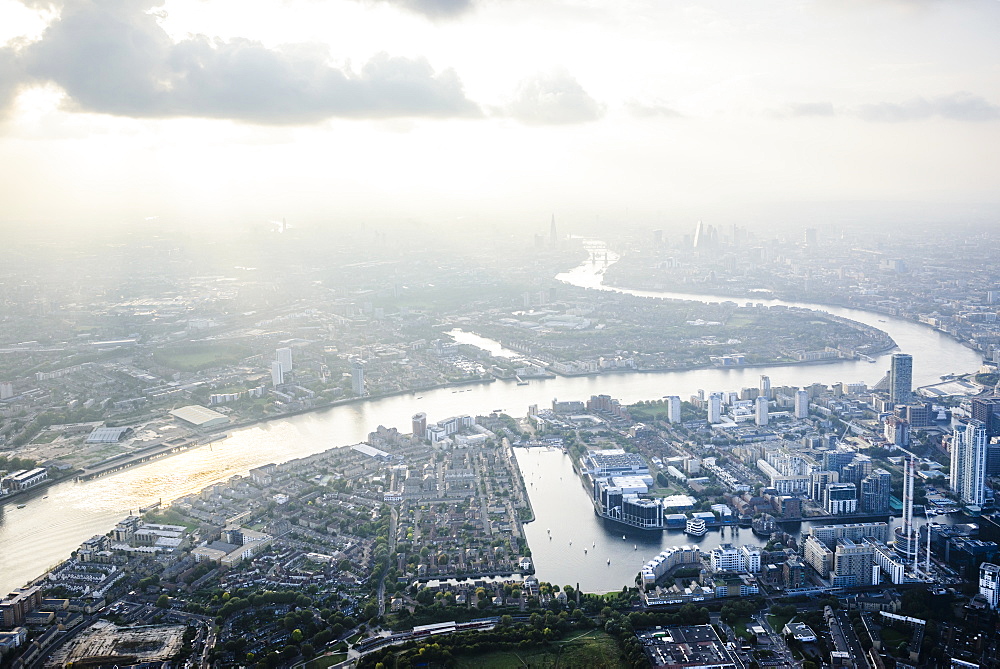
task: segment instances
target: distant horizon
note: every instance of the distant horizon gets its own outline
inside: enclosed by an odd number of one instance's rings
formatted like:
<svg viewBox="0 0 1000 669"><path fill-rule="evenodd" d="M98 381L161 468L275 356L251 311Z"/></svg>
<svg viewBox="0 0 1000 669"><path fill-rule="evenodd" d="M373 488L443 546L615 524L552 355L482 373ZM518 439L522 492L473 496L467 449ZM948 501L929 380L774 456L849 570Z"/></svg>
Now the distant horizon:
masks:
<svg viewBox="0 0 1000 669"><path fill-rule="evenodd" d="M995 37L1000 3L984 0L966 2L781 0L654 3L550 0L528 4L507 0L145 0L0 0L0 159L7 168L0 186L0 221L83 227L140 223L155 216L180 226L240 226L283 217L295 222L378 223L409 221L526 229L554 214L569 230L601 224L671 227L693 221L782 227L810 217L816 223L996 220L1000 182L994 147L1000 146L1000 43ZM869 203L866 219L851 203Z"/></svg>

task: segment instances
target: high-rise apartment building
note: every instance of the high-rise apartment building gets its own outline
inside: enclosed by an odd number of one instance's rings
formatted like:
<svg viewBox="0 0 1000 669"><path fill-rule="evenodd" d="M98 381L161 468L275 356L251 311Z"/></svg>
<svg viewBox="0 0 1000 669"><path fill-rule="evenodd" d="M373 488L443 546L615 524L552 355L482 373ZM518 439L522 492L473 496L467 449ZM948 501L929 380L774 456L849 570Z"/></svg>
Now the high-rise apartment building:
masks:
<svg viewBox="0 0 1000 669"><path fill-rule="evenodd" d="M763 396L767 399L772 399L771 383L770 378L766 375L761 375L759 385L759 396Z"/></svg>
<svg viewBox="0 0 1000 669"><path fill-rule="evenodd" d="M277 359L271 362L271 372L272 384L276 387L284 383L283 374L281 364Z"/></svg>
<svg viewBox="0 0 1000 669"><path fill-rule="evenodd" d="M794 399L794 415L796 419L803 419L809 417L809 394L807 390L801 389L796 391Z"/></svg>
<svg viewBox="0 0 1000 669"><path fill-rule="evenodd" d="M364 396L366 393L366 388L364 362L359 361L355 361L352 367L352 388L354 393L358 396Z"/></svg>
<svg viewBox="0 0 1000 669"><path fill-rule="evenodd" d="M827 511L831 515L841 515L853 513L857 510L858 501L857 496L857 489L854 483L831 483L826 486L824 493L824 505Z"/></svg>
<svg viewBox="0 0 1000 669"><path fill-rule="evenodd" d="M860 510L868 513L888 513L890 509L891 481L891 473L880 468L872 471L872 473L863 479L861 485Z"/></svg>
<svg viewBox="0 0 1000 669"><path fill-rule="evenodd" d="M721 423L722 407L722 395L719 393L711 393L708 398L708 422L714 424Z"/></svg>
<svg viewBox="0 0 1000 669"><path fill-rule="evenodd" d="M979 593L984 595L992 609L997 609L1000 602L1000 565L985 562L980 565L979 588Z"/></svg>
<svg viewBox="0 0 1000 669"><path fill-rule="evenodd" d="M988 438L985 424L977 420L970 420L970 422L956 426L952 435L950 481L951 489L958 494L964 504L983 505L985 501L985 483L986 475Z"/></svg>
<svg viewBox="0 0 1000 669"><path fill-rule="evenodd" d="M276 354L276 360L280 363L281 367L282 373L286 374L292 370L292 349L288 347L276 349L275 356Z"/></svg>
<svg viewBox="0 0 1000 669"><path fill-rule="evenodd" d="M669 396L666 398L667 410L667 418L670 423L677 423L681 422L681 414L682 408L681 401L679 396Z"/></svg>
<svg viewBox="0 0 1000 669"><path fill-rule="evenodd" d="M755 424L758 426L763 427L768 425L769 415L769 403L767 397L763 395L759 395L755 402Z"/></svg>
<svg viewBox="0 0 1000 669"><path fill-rule="evenodd" d="M831 586L836 587L858 587L872 585L874 580L874 550L871 544L864 542L859 543L850 539L842 538L837 540L833 558L833 569L831 575Z"/></svg>
<svg viewBox="0 0 1000 669"><path fill-rule="evenodd" d="M894 404L907 404L912 398L912 369L913 361L911 355L903 353L896 353L891 356L891 365L889 377L889 385L890 401Z"/></svg>

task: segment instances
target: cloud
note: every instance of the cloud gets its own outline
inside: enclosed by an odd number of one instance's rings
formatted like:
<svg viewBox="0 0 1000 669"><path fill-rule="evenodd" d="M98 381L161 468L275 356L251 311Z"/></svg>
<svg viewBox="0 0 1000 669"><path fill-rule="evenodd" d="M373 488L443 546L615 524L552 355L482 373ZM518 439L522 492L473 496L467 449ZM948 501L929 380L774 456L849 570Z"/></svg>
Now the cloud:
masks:
<svg viewBox="0 0 1000 669"><path fill-rule="evenodd" d="M525 79L519 84L513 100L506 109L507 114L528 125L559 125L585 123L599 120L604 114L604 107L593 99L573 77L567 72L561 70L550 73L541 74Z"/></svg>
<svg viewBox="0 0 1000 669"><path fill-rule="evenodd" d="M451 69L436 73L426 60L377 55L357 71L330 66L327 52L313 48L270 49L257 42L241 39L224 41L198 36L174 43L148 10L161 6L162 0L76 0L65 3L59 17L46 29L40 40L15 53L11 47L0 50L0 75L4 74L4 62L20 60L24 66L12 83L5 77L0 80L0 105L9 104L11 95L3 95L22 83L50 81L65 89L70 107L82 111L151 118L189 117L222 118L265 124L299 124L316 122L332 117L363 118L413 117L464 117L481 115L479 108L467 98L457 75Z"/></svg>
<svg viewBox="0 0 1000 669"><path fill-rule="evenodd" d="M966 92L958 92L951 95L939 96L929 99L918 97L902 103L882 103L862 105L855 111L862 120L878 122L901 122L928 119L934 117L960 121L982 122L1000 119L1000 107L979 96Z"/></svg>
<svg viewBox="0 0 1000 669"><path fill-rule="evenodd" d="M431 18L453 18L471 9L475 3L471 0L381 0L388 3Z"/></svg>
<svg viewBox="0 0 1000 669"><path fill-rule="evenodd" d="M656 103L648 104L632 99L625 102L625 106L629 113L634 116L640 118L680 118L684 116L674 109L662 104Z"/></svg>
<svg viewBox="0 0 1000 669"><path fill-rule="evenodd" d="M786 106L785 115L795 117L804 117L833 116L835 113L832 103L828 102L807 102L803 103L791 103Z"/></svg>
<svg viewBox="0 0 1000 669"><path fill-rule="evenodd" d="M19 90L24 83L25 77L20 63L16 53L13 49L0 49L0 114L11 105Z"/></svg>

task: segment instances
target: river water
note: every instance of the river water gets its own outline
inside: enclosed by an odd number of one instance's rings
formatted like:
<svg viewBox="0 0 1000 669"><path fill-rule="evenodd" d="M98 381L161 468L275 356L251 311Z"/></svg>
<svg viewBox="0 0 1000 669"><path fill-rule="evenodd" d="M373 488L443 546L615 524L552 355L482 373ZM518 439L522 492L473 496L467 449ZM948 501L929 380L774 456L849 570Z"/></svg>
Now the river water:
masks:
<svg viewBox="0 0 1000 669"><path fill-rule="evenodd" d="M361 442L380 424L408 430L411 415L422 410L432 422L458 414L481 414L500 409L513 416L525 416L529 404L547 405L554 399L585 399L594 394L607 394L627 403L673 395L685 397L699 390L738 390L746 386L757 387L760 374L770 375L773 385L805 386L814 382L877 382L888 367L887 355L874 364L858 361L843 361L822 365L760 367L749 369L708 369L680 372L619 374L533 380L526 387L507 381L414 393L335 407L237 430L223 441L86 482L64 482L19 501L23 509L8 504L0 508L0 594L20 586L68 556L83 540L106 532L131 511L159 500L168 502L266 463L287 461L335 447ZM667 546L692 540L679 532L621 537L621 530L598 519L563 453L534 450L518 453L538 520L525 527L540 578L564 585L578 583L587 591L614 590L631 583L642 564ZM914 385L933 383L943 374L976 370L980 363L979 355L929 327L894 318L848 309L770 301L764 303L814 307L888 331L902 351L912 354ZM602 264L588 262L557 278L584 287L600 289ZM647 297L715 301L729 298L635 291L626 292ZM730 538L728 529L724 541L738 543L758 542L748 529ZM717 530L698 541L708 550L721 541ZM559 538L547 539L546 528Z"/></svg>

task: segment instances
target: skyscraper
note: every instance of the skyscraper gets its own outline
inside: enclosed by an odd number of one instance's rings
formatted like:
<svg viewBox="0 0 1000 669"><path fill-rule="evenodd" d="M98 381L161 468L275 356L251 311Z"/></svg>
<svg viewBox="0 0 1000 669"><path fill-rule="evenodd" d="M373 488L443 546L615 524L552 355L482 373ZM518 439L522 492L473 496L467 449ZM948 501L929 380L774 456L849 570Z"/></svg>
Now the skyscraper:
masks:
<svg viewBox="0 0 1000 669"><path fill-rule="evenodd" d="M883 469L879 468L863 479L861 485L860 508L863 512L874 513L888 513L890 509L891 479L891 473Z"/></svg>
<svg viewBox="0 0 1000 669"><path fill-rule="evenodd" d="M986 427L982 421L972 420L965 424L960 424L955 427L952 437L950 482L952 490L958 494L964 504L982 505L985 501L986 460L988 440Z"/></svg>
<svg viewBox="0 0 1000 669"><path fill-rule="evenodd" d="M759 385L759 394L764 397L768 399L772 399L771 390L771 383L769 377L766 375L761 375Z"/></svg>
<svg viewBox="0 0 1000 669"><path fill-rule="evenodd" d="M271 362L271 370L272 384L276 387L284 383L282 368L281 364L277 359Z"/></svg>
<svg viewBox="0 0 1000 669"><path fill-rule="evenodd" d="M553 214L551 218L550 229L550 245L554 247L558 244L558 240L556 223Z"/></svg>
<svg viewBox="0 0 1000 669"><path fill-rule="evenodd" d="M896 405L906 404L912 399L912 356L904 353L896 353L891 356L891 363L889 383L890 401Z"/></svg>

